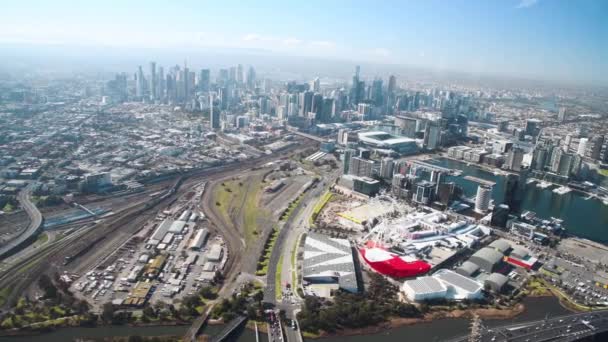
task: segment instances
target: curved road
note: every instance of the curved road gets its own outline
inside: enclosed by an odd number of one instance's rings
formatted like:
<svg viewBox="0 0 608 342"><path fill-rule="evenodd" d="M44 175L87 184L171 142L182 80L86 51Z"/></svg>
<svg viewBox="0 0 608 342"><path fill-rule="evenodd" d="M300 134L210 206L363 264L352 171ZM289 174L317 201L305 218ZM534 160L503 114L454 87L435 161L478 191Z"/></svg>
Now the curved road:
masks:
<svg viewBox="0 0 608 342"><path fill-rule="evenodd" d="M31 202L30 198L33 184L31 183L18 194L17 199L30 218L30 223L26 229L17 236L17 237L0 248L0 258L2 258L16 248L33 236L41 227L42 221L42 215L35 205Z"/></svg>

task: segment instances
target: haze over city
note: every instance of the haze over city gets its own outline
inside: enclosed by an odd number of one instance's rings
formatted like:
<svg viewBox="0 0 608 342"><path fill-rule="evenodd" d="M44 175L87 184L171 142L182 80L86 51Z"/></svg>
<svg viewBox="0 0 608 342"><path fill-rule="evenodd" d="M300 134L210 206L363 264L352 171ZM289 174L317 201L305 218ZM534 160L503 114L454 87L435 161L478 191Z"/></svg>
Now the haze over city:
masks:
<svg viewBox="0 0 608 342"><path fill-rule="evenodd" d="M362 63L387 64L442 71L468 72L529 79L552 80L605 85L608 72L608 31L604 16L608 9L605 1L518 0L492 1L458 1L448 4L442 1L384 1L379 3L363 1L310 1L285 4L279 1L263 1L249 7L238 2L186 1L168 2L128 1L92 1L83 3L64 1L24 1L5 3L0 14L0 44L5 49L4 59L40 53L75 58L81 63L88 57L89 63L116 62L132 61L130 57L152 54L180 59L187 58L197 64L196 57L204 57L215 62L224 56L257 55L289 58L308 57Z"/></svg>
<svg viewBox="0 0 608 342"><path fill-rule="evenodd" d="M608 133L608 2L600 0L308 1L115 1L5 1L0 12L0 341L225 342L368 342L436 341L461 342L604 341L608 335Z"/></svg>

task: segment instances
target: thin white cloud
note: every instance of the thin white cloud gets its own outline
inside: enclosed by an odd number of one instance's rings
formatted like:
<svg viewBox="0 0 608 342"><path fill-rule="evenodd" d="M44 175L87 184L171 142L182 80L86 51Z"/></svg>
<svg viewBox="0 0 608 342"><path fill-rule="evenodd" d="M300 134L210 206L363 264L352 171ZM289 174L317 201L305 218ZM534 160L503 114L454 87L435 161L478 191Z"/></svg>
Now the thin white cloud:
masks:
<svg viewBox="0 0 608 342"><path fill-rule="evenodd" d="M387 56L388 58L391 54L390 50L389 50L385 48L376 48L371 51L371 52L373 55L386 58Z"/></svg>
<svg viewBox="0 0 608 342"><path fill-rule="evenodd" d="M291 37L283 40L283 44L286 45L291 46L300 45L302 42L302 40L295 38Z"/></svg>
<svg viewBox="0 0 608 342"><path fill-rule="evenodd" d="M311 40L310 45L314 47L331 48L333 48L337 45L333 42L327 41L312 41Z"/></svg>
<svg viewBox="0 0 608 342"><path fill-rule="evenodd" d="M531 7L538 3L539 0L520 0L519 4L515 7L519 9L527 8Z"/></svg>

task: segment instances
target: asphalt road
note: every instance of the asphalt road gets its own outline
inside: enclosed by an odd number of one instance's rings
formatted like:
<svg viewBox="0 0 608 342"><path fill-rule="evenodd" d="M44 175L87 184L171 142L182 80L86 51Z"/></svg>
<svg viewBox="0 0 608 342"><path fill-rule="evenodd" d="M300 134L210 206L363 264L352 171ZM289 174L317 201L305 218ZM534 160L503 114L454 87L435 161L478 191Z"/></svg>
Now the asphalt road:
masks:
<svg viewBox="0 0 608 342"><path fill-rule="evenodd" d="M587 337L592 336L600 332L608 331L608 310L579 313L551 318L551 319L535 321L488 329L484 329L478 341L483 342L497 342L501 341L518 342L530 342L551 341L555 342L564 341L575 341ZM449 340L449 342L462 342L469 341L469 336L465 336Z"/></svg>
<svg viewBox="0 0 608 342"><path fill-rule="evenodd" d="M40 229L42 222L42 215L34 203L32 203L30 198L33 184L30 184L18 194L17 199L30 218L30 223L26 229L14 239L0 248L0 257L2 257L9 253L14 249L18 247L25 242L31 237Z"/></svg>

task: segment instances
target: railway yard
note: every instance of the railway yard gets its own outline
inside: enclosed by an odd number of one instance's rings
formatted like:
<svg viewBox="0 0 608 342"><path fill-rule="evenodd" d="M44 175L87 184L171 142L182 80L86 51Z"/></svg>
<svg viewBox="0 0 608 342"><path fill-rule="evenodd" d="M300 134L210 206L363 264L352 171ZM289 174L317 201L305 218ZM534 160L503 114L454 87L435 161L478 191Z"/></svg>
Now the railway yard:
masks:
<svg viewBox="0 0 608 342"><path fill-rule="evenodd" d="M14 255L4 259L0 265L0 287L4 290L0 294L0 303L5 309L11 307L24 294L36 295L35 284L40 274L66 274L73 282L72 286L76 293L97 308L106 299L116 300L126 298L130 291L115 291L115 289L127 289L119 286L127 271L131 272L137 257L147 251L146 234L151 233L162 218L169 219L173 216L182 214L181 207L199 213L198 221L186 225L182 234L174 236L163 253L170 254L162 265L169 271L177 266L183 267L185 261L181 252L186 250L193 255L198 255L197 261L190 269L178 296L189 293L199 285L201 277L209 269L218 269L219 265L204 265L205 253L211 252L211 247L216 245L222 247L225 259L221 266L227 278L235 279L240 270L241 255L229 257L230 251L240 248L242 242L238 232L209 217L203 219L203 212L211 211L209 203L212 199L211 192L204 190L204 185L241 174L245 170L262 167L270 162L278 160L298 151L297 145L276 154L258 157L233 165L218 166L189 172L150 186L142 191L112 198L91 197L80 202L86 207L106 207L107 213L98 217L94 216L75 222L69 222L45 233L50 237L47 242L35 248L29 247ZM186 247L197 232L203 229L208 228L209 235L207 245L199 251L193 252ZM174 297L163 295L168 292L161 286L151 300L168 298L171 302ZM164 272L158 283L168 285L172 272ZM134 243L138 238L142 238L144 242ZM63 215L56 211L51 215ZM110 287L107 281L114 279ZM64 208L68 212L74 209ZM95 286L90 285L97 280Z"/></svg>

